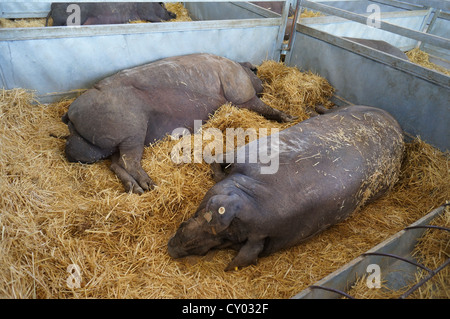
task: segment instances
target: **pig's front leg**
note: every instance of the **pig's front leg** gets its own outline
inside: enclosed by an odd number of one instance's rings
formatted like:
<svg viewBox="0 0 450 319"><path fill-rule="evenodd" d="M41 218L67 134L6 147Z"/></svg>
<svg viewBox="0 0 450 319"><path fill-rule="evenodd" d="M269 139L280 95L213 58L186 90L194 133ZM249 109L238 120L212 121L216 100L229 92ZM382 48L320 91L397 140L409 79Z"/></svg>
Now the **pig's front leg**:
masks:
<svg viewBox="0 0 450 319"><path fill-rule="evenodd" d="M143 147L135 146L137 147L119 147L119 151L112 156L111 170L116 173L116 174L123 184L126 191L128 192L132 191L133 193L142 194L147 190L149 190L155 185L151 179L143 169L140 162L142 157Z"/></svg>
<svg viewBox="0 0 450 319"><path fill-rule="evenodd" d="M258 256L262 251L264 247L265 238L260 236L256 237L250 236L246 242L241 248L238 253L235 257L228 265L225 269L225 271L235 270L240 267L245 267L252 264L256 264Z"/></svg>

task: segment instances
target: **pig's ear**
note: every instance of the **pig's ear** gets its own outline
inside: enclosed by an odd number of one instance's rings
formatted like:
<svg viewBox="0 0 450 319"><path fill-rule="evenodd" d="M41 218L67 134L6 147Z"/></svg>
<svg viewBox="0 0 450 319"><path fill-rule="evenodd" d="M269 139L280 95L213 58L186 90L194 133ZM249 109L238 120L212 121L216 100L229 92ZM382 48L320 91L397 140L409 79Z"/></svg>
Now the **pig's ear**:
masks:
<svg viewBox="0 0 450 319"><path fill-rule="evenodd" d="M214 235L223 231L229 227L237 212L235 208L236 205L233 202L233 197L237 195L227 196L229 195L218 195L214 196L214 205L208 205L204 216L207 222L209 227L209 231L214 234Z"/></svg>

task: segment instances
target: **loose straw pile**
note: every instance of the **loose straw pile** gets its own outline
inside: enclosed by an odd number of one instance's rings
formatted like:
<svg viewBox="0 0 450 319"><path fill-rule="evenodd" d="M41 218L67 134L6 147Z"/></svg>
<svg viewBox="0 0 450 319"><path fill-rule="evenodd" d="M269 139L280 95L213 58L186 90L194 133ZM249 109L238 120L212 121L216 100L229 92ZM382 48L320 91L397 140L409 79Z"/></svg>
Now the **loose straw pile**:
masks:
<svg viewBox="0 0 450 319"><path fill-rule="evenodd" d="M171 22L193 21L192 20L189 13L189 12L183 5L180 1L175 3L165 3L166 9L176 14L177 15L176 19L173 19L169 21Z"/></svg>
<svg viewBox="0 0 450 319"><path fill-rule="evenodd" d="M39 27L44 27L46 22L46 18L34 18L16 19L12 19L0 18L0 28L18 28Z"/></svg>
<svg viewBox="0 0 450 319"><path fill-rule="evenodd" d="M300 15L301 18L307 18L318 17L325 16L324 14L318 11L309 10L305 8L306 9L303 9Z"/></svg>
<svg viewBox="0 0 450 319"><path fill-rule="evenodd" d="M446 68L436 64L429 61L429 54L423 51L418 48L416 48L407 52L406 53L406 54L410 61L426 68L432 69L450 76L450 71Z"/></svg>
<svg viewBox="0 0 450 319"><path fill-rule="evenodd" d="M206 163L175 164L171 159L171 150L178 141L168 137L146 148L141 164L158 186L142 195L124 193L123 186L109 168L109 159L90 165L67 162L64 154L65 138L68 134L67 126L59 120L72 101L64 101L50 105L32 104L32 95L24 89L0 91L0 298L289 298L366 251L443 203L450 197L449 174L449 157L418 139L407 145L406 156L399 181L391 192L353 216L302 244L261 259L256 266L250 266L236 272L223 272L225 267L236 254L231 250L224 250L204 256L174 260L167 254L167 242L181 223L193 214L207 190L214 184L209 167ZM259 67L259 73L266 82L263 97L265 102L300 117L313 113L310 106L317 102L326 104L333 90L325 80L269 60ZM213 115L208 125L224 129L228 127L286 127L286 124L269 121L252 112L225 105ZM67 271L71 264L80 268L79 286L67 284L74 276Z"/></svg>

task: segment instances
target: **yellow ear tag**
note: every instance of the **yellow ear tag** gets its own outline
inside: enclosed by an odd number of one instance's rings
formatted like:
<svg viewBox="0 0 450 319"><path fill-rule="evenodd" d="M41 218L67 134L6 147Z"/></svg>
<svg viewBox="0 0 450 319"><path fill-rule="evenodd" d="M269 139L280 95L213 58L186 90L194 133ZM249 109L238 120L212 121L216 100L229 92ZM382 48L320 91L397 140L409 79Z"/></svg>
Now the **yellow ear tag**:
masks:
<svg viewBox="0 0 450 319"><path fill-rule="evenodd" d="M218 209L218 213L222 215L225 213L225 207L221 207Z"/></svg>

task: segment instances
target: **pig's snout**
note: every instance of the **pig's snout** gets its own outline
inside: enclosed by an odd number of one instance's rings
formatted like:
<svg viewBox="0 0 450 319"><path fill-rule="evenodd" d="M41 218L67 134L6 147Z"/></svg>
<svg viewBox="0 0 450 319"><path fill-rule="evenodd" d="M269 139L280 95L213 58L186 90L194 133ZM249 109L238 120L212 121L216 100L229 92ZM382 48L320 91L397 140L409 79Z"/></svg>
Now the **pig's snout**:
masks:
<svg viewBox="0 0 450 319"><path fill-rule="evenodd" d="M169 240L168 245L168 252L170 257L175 258L180 258L188 255L188 253L184 251L180 248L181 244L181 241L175 236L174 236Z"/></svg>

